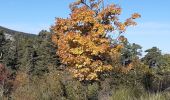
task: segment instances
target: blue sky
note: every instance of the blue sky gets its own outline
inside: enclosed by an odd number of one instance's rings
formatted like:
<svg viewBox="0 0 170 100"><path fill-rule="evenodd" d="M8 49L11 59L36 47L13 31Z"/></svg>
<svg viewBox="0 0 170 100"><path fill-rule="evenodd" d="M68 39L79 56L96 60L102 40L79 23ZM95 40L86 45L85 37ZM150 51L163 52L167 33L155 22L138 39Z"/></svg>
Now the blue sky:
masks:
<svg viewBox="0 0 170 100"><path fill-rule="evenodd" d="M118 4L122 7L123 11L121 17L119 19L124 20L129 17L132 13L137 12L141 14L142 16L141 18L137 20L138 24L137 26L128 28L126 32L124 34L128 39L130 42L134 42L139 44L143 47L143 51L154 46L156 46L160 48L163 52L164 53L170 53L170 10L170 0L104 0L108 3L113 3ZM0 8L0 26L2 26L20 31L37 34L40 30L44 29L48 29L50 26L54 24L55 18L56 17L68 17L70 11L68 8L70 2L75 1L73 0L0 0L1 3Z"/></svg>

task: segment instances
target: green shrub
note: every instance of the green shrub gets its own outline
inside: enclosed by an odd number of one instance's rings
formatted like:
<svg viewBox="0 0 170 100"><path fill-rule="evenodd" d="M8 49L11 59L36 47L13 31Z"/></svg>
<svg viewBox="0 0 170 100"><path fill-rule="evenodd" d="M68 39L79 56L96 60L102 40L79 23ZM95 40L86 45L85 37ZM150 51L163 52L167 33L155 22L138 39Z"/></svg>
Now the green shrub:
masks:
<svg viewBox="0 0 170 100"><path fill-rule="evenodd" d="M97 100L99 88L99 85L96 83L92 83L94 84L89 84L87 87L87 91L88 99L91 100Z"/></svg>
<svg viewBox="0 0 170 100"><path fill-rule="evenodd" d="M164 97L166 96L160 93L152 94L148 93L150 94L144 95L146 96L142 96L141 95L140 100L168 100L168 98Z"/></svg>
<svg viewBox="0 0 170 100"><path fill-rule="evenodd" d="M29 81L28 79L28 77L21 78L20 80L22 80L23 84L19 83L19 85L16 90L12 93L11 98L14 100L63 100L65 99L64 96L63 86L60 81L58 75L58 73L56 72L52 73L49 73L42 78L38 77L32 77L31 81L30 79ZM24 80L27 80L28 80L28 81L24 82Z"/></svg>
<svg viewBox="0 0 170 100"><path fill-rule="evenodd" d="M131 89L122 88L122 89L117 90L113 92L112 96L112 100L133 100L136 98L133 98L133 94L131 90Z"/></svg>
<svg viewBox="0 0 170 100"><path fill-rule="evenodd" d="M111 98L112 96L112 100L169 100L170 96L170 92L162 92L152 93L145 91L143 90L145 89L141 89L136 87L131 88L129 87L130 88L126 87L122 87L117 90L113 91Z"/></svg>
<svg viewBox="0 0 170 100"><path fill-rule="evenodd" d="M67 81L67 83L65 85L65 90L67 98L67 99L72 100L87 100L87 96L86 89L79 81L69 80L71 81Z"/></svg>
<svg viewBox="0 0 170 100"><path fill-rule="evenodd" d="M128 87L122 86L123 87L119 87L119 89L114 90L112 93L112 99L115 100L134 100L138 99L142 96L145 95L146 92L145 92L144 88L139 87L141 86Z"/></svg>

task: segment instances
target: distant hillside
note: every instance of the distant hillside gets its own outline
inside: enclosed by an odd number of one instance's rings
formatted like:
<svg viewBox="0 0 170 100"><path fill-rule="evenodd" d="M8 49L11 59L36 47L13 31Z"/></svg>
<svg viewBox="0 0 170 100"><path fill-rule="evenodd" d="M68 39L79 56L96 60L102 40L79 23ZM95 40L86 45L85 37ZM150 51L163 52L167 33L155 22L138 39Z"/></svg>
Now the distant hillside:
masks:
<svg viewBox="0 0 170 100"><path fill-rule="evenodd" d="M33 34L22 32L17 31L10 29L0 26L0 31L3 31L6 35L7 36L12 36L13 38L14 35L18 35L26 37L35 37L37 35Z"/></svg>

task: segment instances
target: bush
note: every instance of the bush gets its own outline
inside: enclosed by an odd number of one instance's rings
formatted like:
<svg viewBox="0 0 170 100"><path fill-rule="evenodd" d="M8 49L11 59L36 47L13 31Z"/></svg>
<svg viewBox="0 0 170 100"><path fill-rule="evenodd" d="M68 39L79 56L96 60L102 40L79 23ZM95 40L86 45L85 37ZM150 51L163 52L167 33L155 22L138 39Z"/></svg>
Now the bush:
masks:
<svg viewBox="0 0 170 100"><path fill-rule="evenodd" d="M72 80L68 81L67 82L65 85L65 90L67 98L67 99L72 100L87 100L87 94L86 89L80 82Z"/></svg>
<svg viewBox="0 0 170 100"><path fill-rule="evenodd" d="M166 77L169 77L170 75L169 73L165 73L161 74L153 72L150 73L146 73L143 79L143 82L146 89L151 92L158 92L166 90L169 86L170 88L170 79Z"/></svg>
<svg viewBox="0 0 170 100"><path fill-rule="evenodd" d="M16 77L16 81L20 82L18 83L19 85L16 90L12 93L11 98L15 100L64 100L65 98L64 99L64 94L63 87L60 81L58 76L58 72L55 71L54 73L50 73L46 74L43 78L41 77L32 77L32 78L30 81L28 75L24 73L25 77L19 79L23 81L19 81ZM22 75L18 74L19 75L18 77Z"/></svg>
<svg viewBox="0 0 170 100"><path fill-rule="evenodd" d="M170 98L166 98L164 94L161 93L151 94L150 93L144 96L142 96L141 95L140 100L168 100Z"/></svg>
<svg viewBox="0 0 170 100"><path fill-rule="evenodd" d="M131 90L131 89L122 88L122 89L117 90L113 92L112 96L112 100L133 100L136 98L133 98L133 94Z"/></svg>
<svg viewBox="0 0 170 100"><path fill-rule="evenodd" d="M112 99L115 100L136 100L140 98L142 96L146 94L146 91L144 90L145 89L137 86L132 87L122 86L117 89L113 91L112 92Z"/></svg>
<svg viewBox="0 0 170 100"><path fill-rule="evenodd" d="M136 88L124 88L126 87L119 89L115 91L113 91L112 98L111 96L112 100L169 100L170 96L170 93L162 93L164 92L158 93L150 93L146 91L142 91L142 92ZM137 96L136 93L139 94L141 94Z"/></svg>
<svg viewBox="0 0 170 100"><path fill-rule="evenodd" d="M97 99L99 90L99 85L96 83L92 83L94 84L89 84L87 87L88 91L87 89L88 100L99 100Z"/></svg>

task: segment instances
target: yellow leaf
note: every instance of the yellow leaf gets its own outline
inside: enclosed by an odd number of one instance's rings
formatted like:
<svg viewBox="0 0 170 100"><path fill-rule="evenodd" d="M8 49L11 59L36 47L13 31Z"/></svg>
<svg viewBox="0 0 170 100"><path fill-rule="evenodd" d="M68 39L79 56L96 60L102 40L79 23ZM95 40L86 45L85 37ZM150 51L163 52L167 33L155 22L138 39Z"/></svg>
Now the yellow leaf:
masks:
<svg viewBox="0 0 170 100"><path fill-rule="evenodd" d="M70 49L70 52L73 54L81 55L83 53L83 49L81 48L74 48Z"/></svg>

